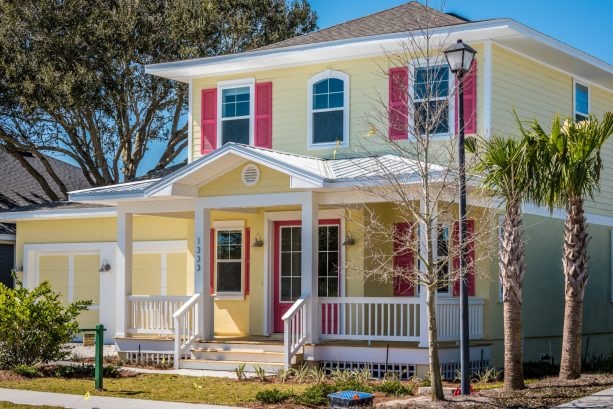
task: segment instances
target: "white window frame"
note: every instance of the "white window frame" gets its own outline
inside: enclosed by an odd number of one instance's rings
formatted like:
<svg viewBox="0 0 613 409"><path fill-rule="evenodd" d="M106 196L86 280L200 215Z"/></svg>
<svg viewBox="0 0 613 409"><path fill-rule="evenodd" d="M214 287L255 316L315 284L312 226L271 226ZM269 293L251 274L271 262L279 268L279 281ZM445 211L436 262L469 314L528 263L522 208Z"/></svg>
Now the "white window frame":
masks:
<svg viewBox="0 0 613 409"><path fill-rule="evenodd" d="M328 69L317 74L310 78L307 83L307 150L313 150L339 147L344 148L349 147L349 88L349 84L350 76L343 72ZM314 112L313 108L313 85L322 80L331 78L335 78L343 81L343 140L339 143L335 142L313 143L313 116ZM338 108L332 108L328 111L333 111L338 110ZM315 112L324 112L327 110L317 110Z"/></svg>
<svg viewBox="0 0 613 409"><path fill-rule="evenodd" d="M228 300L244 300L245 294L245 267L246 263L245 256L245 246L250 245L250 243L245 243L245 224L244 220L234 220L232 221L219 221L213 223L214 235L214 251L212 255L214 261L213 265L214 267L212 272L214 279L214 295L215 299ZM217 245L218 231L235 231L240 229L242 236L241 259L241 290L238 292L221 292L217 291L218 286L217 251Z"/></svg>
<svg viewBox="0 0 613 409"><path fill-rule="evenodd" d="M248 117L249 119L249 145L254 146L255 108L255 78L247 78L243 79L221 81L217 83L217 147L222 147L223 136L222 133L222 121L224 121L222 116L223 98L223 90L245 87L249 87L250 97L250 103L249 107L250 113ZM230 120L243 119L247 118L246 115L241 117L234 117Z"/></svg>
<svg viewBox="0 0 613 409"><path fill-rule="evenodd" d="M453 282L449 278L453 270L453 259L452 255L453 237L453 224L448 222L437 222L436 229L436 235L434 238L434 247L436 250L436 263L443 258L447 258L448 268L448 287L446 292L440 291L437 287L437 296L448 297L453 297ZM441 227L448 229L448 255L444 257L440 257L438 254L438 229Z"/></svg>
<svg viewBox="0 0 613 409"><path fill-rule="evenodd" d="M572 107L573 117L573 121L576 121L577 114L583 116L588 120L591 109L591 93L590 84L587 82L573 77L572 101L573 106ZM578 84L587 88L588 95L587 102L587 113L578 112L576 109L577 108L576 99L576 93Z"/></svg>
<svg viewBox="0 0 613 409"><path fill-rule="evenodd" d="M455 77L448 66L447 62L442 58L429 62L425 59L416 59L409 62L409 78L408 85L409 97L408 118L410 131L416 131L414 118L415 108L415 102L421 102L415 100L414 94L415 76L416 69L424 68L446 67L448 71L448 94L446 98L448 99L448 127L449 131L445 133L430 134L433 139L452 138L455 134L455 114L456 106L455 102L456 98L455 93ZM409 138L414 138L418 136L409 132Z"/></svg>

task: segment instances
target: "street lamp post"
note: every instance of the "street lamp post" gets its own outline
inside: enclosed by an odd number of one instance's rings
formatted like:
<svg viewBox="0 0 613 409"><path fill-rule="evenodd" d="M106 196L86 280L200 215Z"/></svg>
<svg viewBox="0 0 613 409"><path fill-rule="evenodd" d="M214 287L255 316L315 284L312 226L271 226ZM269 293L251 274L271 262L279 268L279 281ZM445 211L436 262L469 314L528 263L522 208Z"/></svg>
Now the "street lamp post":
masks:
<svg viewBox="0 0 613 409"><path fill-rule="evenodd" d="M466 272L466 186L464 117L463 90L463 78L470 68L476 51L461 40L457 40L457 43L450 46L445 50L445 56L451 71L455 74L457 80L458 104L458 155L459 183L459 228L460 270L460 352L461 374L461 395L470 395L469 348L468 286Z"/></svg>

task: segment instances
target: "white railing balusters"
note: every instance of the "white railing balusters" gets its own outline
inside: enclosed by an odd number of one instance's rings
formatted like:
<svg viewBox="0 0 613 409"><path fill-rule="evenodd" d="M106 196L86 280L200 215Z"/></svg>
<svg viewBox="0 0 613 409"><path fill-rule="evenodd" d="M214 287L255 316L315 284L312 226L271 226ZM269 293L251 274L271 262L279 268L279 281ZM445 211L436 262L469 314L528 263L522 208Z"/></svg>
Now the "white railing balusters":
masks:
<svg viewBox="0 0 613 409"><path fill-rule="evenodd" d="M202 313L203 303L201 294L196 293L191 297L172 314L172 319L174 323L174 365L177 370L179 367L181 358L188 350L191 346L201 335L201 330L198 319Z"/></svg>
<svg viewBox="0 0 613 409"><path fill-rule="evenodd" d="M289 368L292 364L292 360L298 353L304 345L308 338L307 325L307 315L310 310L310 302L309 295L298 299L282 317L284 324L284 364L285 368ZM322 317L321 309L318 309L319 312L318 317ZM311 308L316 308L321 306L311 306Z"/></svg>
<svg viewBox="0 0 613 409"><path fill-rule="evenodd" d="M181 307L191 297L187 296L160 296L138 295L132 295L127 297L130 321L128 324L128 332L135 334L147 334L170 335L174 334L174 329L172 317L172 313Z"/></svg>
<svg viewBox="0 0 613 409"><path fill-rule="evenodd" d="M460 304L458 298L447 298L439 297L437 300L437 319L438 337L440 341L459 340L459 335ZM483 317L484 299L469 298L469 333L470 339L483 339Z"/></svg>

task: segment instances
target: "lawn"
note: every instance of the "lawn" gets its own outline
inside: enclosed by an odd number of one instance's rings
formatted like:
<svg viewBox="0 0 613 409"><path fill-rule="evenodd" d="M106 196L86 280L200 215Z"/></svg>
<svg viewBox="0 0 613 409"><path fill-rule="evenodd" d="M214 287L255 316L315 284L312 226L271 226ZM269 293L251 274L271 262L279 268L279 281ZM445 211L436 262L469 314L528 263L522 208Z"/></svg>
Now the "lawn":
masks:
<svg viewBox="0 0 613 409"><path fill-rule="evenodd" d="M63 408L51 406L37 406L25 405L15 404L10 402L0 401L0 409L11 409L15 408L20 409L29 409L33 408L40 409L61 409Z"/></svg>
<svg viewBox="0 0 613 409"><path fill-rule="evenodd" d="M0 380L0 388L22 389L83 395L89 391L91 395L154 400L158 400L227 405L242 405L255 402L255 394L261 390L274 387L280 390L292 390L298 393L302 392L308 385L304 384L270 384L253 380L239 381L224 378L206 377L194 377L158 374L141 374L130 377L104 379L104 392L99 392L94 390L93 380L83 379L68 379L51 377L28 379L16 379Z"/></svg>

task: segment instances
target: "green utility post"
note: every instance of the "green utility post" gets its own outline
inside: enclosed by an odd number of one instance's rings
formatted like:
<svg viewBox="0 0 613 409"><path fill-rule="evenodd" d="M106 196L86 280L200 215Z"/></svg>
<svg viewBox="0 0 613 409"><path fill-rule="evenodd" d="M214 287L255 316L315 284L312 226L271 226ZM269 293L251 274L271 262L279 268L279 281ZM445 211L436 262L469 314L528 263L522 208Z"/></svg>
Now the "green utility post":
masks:
<svg viewBox="0 0 613 409"><path fill-rule="evenodd" d="M95 357L94 361L95 365L95 390L103 390L103 342L104 338L103 337L105 329L103 324L97 324L94 329L80 329L79 332L95 332Z"/></svg>

